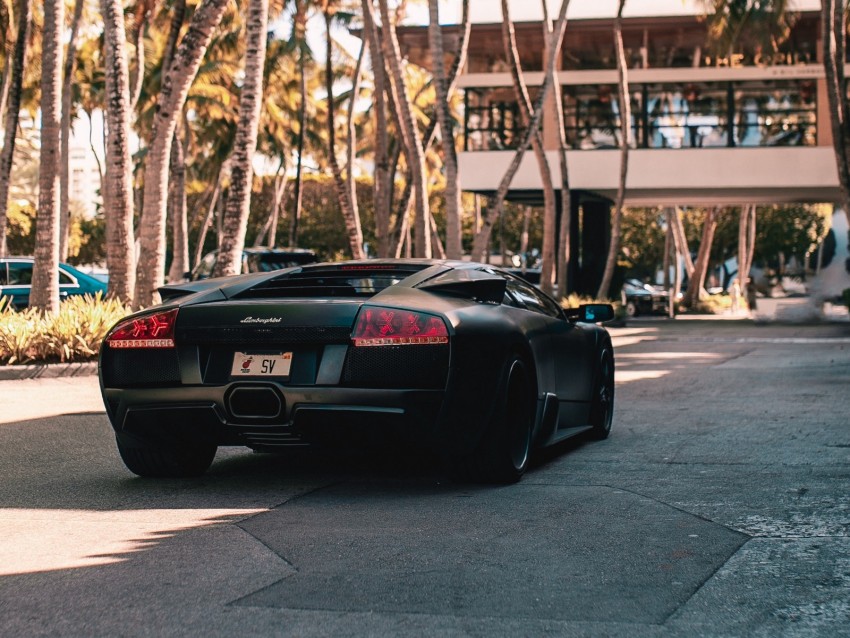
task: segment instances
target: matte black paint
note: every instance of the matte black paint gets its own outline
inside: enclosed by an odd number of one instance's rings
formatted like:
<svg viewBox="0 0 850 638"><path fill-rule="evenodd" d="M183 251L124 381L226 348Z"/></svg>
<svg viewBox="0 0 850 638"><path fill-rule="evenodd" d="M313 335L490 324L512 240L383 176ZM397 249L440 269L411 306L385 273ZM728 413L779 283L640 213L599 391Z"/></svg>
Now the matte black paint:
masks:
<svg viewBox="0 0 850 638"><path fill-rule="evenodd" d="M507 274L494 267L467 262L419 260L388 260L324 264L164 287L169 301L140 315L178 307L175 350L116 351L104 343L100 363L100 382L109 418L121 440L152 439L208 440L220 445L246 445L265 450L288 444L372 442L376 436L428 444L446 452L465 453L475 449L493 416L505 364L515 353L525 361L538 402L534 441L543 446L586 429L598 351L610 340L604 328L501 303ZM379 388L351 370L351 334L359 309L365 304L426 312L444 317L450 337L444 354L427 360L444 369L422 373L422 383L408 387L396 377ZM241 294L274 279L308 271L331 272L342 267L390 267L400 264L419 264L423 269L369 298L235 299ZM230 368L234 352L294 352L289 380L231 379ZM428 346L396 346L396 356L410 356L412 363ZM253 415L247 405L254 391L264 406ZM162 366L179 369L179 379L161 378ZM128 365L121 360L130 357L144 365ZM280 411L271 409L280 400Z"/></svg>

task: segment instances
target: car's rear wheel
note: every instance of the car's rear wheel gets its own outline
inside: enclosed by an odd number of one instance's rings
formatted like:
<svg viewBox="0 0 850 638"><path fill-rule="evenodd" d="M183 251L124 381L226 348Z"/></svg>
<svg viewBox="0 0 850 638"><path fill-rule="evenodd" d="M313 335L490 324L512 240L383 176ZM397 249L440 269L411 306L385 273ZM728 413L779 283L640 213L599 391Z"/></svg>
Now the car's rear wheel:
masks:
<svg viewBox="0 0 850 638"><path fill-rule="evenodd" d="M452 461L454 478L479 482L506 484L518 481L527 469L530 457L535 408L532 388L525 365L520 357L514 356L506 362L499 404L494 411L490 422L477 449L470 455Z"/></svg>
<svg viewBox="0 0 850 638"><path fill-rule="evenodd" d="M591 400L590 421L592 428L590 434L594 439L601 440L609 436L612 424L614 403L614 365L613 350L609 341L603 347L600 353L593 393Z"/></svg>
<svg viewBox="0 0 850 638"><path fill-rule="evenodd" d="M156 478L187 478L201 475L210 467L217 450L217 445L209 443L199 443L190 445L176 442L166 445L153 443L136 439L126 440L119 436L116 440L119 453L127 468L137 476Z"/></svg>
<svg viewBox="0 0 850 638"><path fill-rule="evenodd" d="M626 315L629 317L635 317L639 315L639 309L636 301L630 300L626 302L625 307Z"/></svg>

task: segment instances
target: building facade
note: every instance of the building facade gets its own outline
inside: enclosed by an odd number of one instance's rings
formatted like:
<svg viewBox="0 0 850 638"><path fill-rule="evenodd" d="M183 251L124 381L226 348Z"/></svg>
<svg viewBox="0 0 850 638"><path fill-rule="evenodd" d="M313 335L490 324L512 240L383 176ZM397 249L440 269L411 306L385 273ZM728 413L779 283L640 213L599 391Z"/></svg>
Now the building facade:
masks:
<svg viewBox="0 0 850 638"><path fill-rule="evenodd" d="M725 56L711 52L705 20L699 15L637 16L624 18L623 29L631 97L630 148L626 206L697 205L838 201L839 192L820 49L819 12L815 10L797 12L787 40L770 56L745 37ZM543 138L555 184L560 184L556 108L564 110L569 178L575 232L572 288L588 293L601 274L607 247L610 203L616 194L620 165L620 114L613 40L613 19L570 19L557 65L560 99L546 102L543 121ZM483 194L494 193L523 134L511 78L505 59L500 24L473 24L467 64L458 82L464 96L463 149L459 157L463 190ZM544 25L540 22L516 23L518 50L532 99L542 83L545 51ZM541 180L534 155L528 152L513 182L509 199L541 202ZM427 31L411 27L402 33L411 60L428 66ZM445 27L447 51L457 39L456 27Z"/></svg>

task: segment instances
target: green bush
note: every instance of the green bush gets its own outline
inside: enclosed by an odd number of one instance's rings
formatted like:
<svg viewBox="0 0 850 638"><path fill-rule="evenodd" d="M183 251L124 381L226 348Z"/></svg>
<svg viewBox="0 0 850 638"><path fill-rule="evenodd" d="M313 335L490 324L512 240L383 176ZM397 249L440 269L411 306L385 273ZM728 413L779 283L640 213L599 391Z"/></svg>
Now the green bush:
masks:
<svg viewBox="0 0 850 638"><path fill-rule="evenodd" d="M0 299L0 364L16 364L87 361L97 357L103 339L111 326L131 311L119 301L102 299L99 294L95 296L72 296L61 304L59 313L53 315L31 308L18 312L10 307L6 298Z"/></svg>

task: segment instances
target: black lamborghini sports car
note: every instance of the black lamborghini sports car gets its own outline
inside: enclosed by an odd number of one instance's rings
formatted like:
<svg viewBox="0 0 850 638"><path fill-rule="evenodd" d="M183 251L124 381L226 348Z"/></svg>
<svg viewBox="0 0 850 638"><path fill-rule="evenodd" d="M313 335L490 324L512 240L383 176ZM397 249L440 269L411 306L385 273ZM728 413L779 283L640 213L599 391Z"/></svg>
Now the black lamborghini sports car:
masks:
<svg viewBox="0 0 850 638"><path fill-rule="evenodd" d="M307 265L284 270L178 284L161 288L162 304L122 319L108 334L102 348L99 367L101 389L121 457L130 471L143 476L188 476L201 474L210 466L218 446L241 445L265 452L293 446L370 446L387 442L428 446L447 460L453 473L474 481L516 482L526 469L531 448L549 445L584 431L597 440L609 436L614 400L614 359L610 336L598 323L614 317L610 305L595 304L564 312L556 302L525 281L498 268L477 263L430 260L371 260Z"/></svg>

